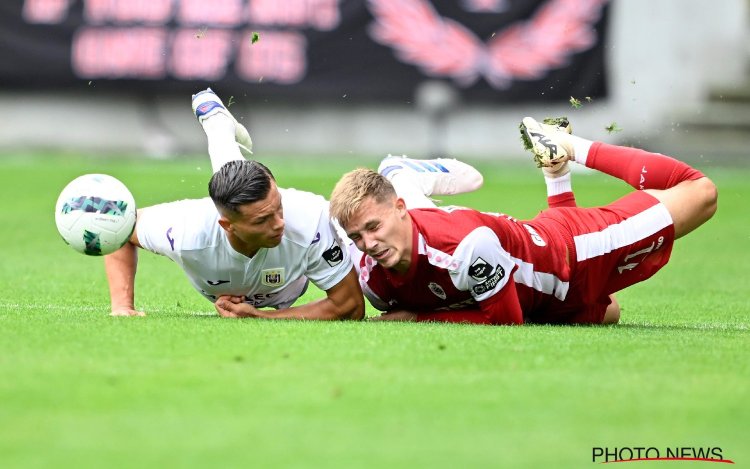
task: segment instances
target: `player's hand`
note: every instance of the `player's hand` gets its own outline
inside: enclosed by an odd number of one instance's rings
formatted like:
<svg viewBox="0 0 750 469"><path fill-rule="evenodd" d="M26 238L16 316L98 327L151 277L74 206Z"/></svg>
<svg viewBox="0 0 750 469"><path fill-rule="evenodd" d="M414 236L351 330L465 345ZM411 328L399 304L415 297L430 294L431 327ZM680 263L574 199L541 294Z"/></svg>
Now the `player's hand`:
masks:
<svg viewBox="0 0 750 469"><path fill-rule="evenodd" d="M244 302L244 297L238 296L231 296L225 295L218 298L214 304L215 308L220 316L226 318L252 318L263 317L258 309Z"/></svg>
<svg viewBox="0 0 750 469"><path fill-rule="evenodd" d="M135 316L142 317L146 315L145 312L139 311L131 308L125 307L120 308L116 308L111 311L110 316Z"/></svg>
<svg viewBox="0 0 750 469"><path fill-rule="evenodd" d="M369 320L374 321L391 321L414 322L417 320L417 314L415 313L404 310L395 310L387 312L375 317L369 318Z"/></svg>

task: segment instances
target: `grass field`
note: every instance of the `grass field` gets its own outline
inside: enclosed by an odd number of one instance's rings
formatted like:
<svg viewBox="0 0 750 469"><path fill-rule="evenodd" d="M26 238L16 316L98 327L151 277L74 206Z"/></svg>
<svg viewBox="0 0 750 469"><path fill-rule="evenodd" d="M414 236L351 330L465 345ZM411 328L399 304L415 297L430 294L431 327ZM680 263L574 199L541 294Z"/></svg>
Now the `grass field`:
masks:
<svg viewBox="0 0 750 469"><path fill-rule="evenodd" d="M210 171L205 160L166 161L85 159L38 155L7 155L0 162L2 264L0 270L0 467L591 467L593 447L655 447L664 453L668 447L717 447L739 466L749 465L750 379L750 230L747 203L750 198L750 170L704 170L717 182L720 193L719 211L710 223L676 244L671 263L654 278L619 294L623 321L616 327L491 327L433 324L331 323L221 320L169 260L141 253L135 303L149 314L144 318L111 318L102 261L75 253L60 241L53 222L53 205L61 187L80 173L105 172L123 180L142 206L178 198L204 196ZM545 205L543 182L533 166L484 165L485 186L480 192L447 201L525 218L532 216ZM339 175L362 161L267 160L282 185L328 194ZM574 183L580 205L606 203L629 189L622 183L599 175L575 174ZM706 462L646 462L641 466L702 467Z"/></svg>

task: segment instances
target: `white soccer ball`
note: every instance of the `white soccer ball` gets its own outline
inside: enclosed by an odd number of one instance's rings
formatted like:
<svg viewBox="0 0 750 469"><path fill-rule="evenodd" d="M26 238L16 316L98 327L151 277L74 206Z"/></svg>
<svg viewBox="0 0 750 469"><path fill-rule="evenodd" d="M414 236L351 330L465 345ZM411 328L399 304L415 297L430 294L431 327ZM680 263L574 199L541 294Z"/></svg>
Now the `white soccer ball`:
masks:
<svg viewBox="0 0 750 469"><path fill-rule="evenodd" d="M74 179L63 189L56 203L55 218L57 228L64 241L77 251L84 254L96 256L109 254L119 249L128 241L135 227L136 209L134 198L126 186L116 178L102 174L87 174Z"/></svg>

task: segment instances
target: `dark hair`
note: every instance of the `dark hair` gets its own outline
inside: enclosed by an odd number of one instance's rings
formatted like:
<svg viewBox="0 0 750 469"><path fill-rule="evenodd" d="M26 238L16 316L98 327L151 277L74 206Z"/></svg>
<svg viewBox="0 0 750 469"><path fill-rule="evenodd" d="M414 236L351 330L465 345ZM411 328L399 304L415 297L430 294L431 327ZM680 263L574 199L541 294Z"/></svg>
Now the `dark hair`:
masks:
<svg viewBox="0 0 750 469"><path fill-rule="evenodd" d="M234 160L226 163L212 176L209 182L209 194L215 205L219 208L223 208L237 214L240 206L266 198L271 188L271 181L275 180L270 170L259 162L252 160Z"/></svg>

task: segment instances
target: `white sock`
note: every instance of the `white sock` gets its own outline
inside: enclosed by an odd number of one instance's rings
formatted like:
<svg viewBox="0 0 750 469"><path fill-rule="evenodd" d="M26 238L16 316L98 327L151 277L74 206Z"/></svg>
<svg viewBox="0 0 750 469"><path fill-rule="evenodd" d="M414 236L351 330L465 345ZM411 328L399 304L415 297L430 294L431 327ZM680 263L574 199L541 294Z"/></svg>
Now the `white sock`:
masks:
<svg viewBox="0 0 750 469"><path fill-rule="evenodd" d="M570 135L569 137L573 145L573 149L575 157L574 159L576 163L580 164L585 166L588 154L593 141L582 138L574 135Z"/></svg>
<svg viewBox="0 0 750 469"><path fill-rule="evenodd" d="M208 151L213 172L216 173L226 162L237 160L245 160L235 140L235 125L231 118L220 113L218 113L204 120L201 124L207 137L208 145Z"/></svg>
<svg viewBox="0 0 750 469"><path fill-rule="evenodd" d="M414 179L414 176L409 174L405 171L396 170L389 174L388 178L394 187L398 196L405 201L407 209L424 208L435 208L436 204L431 199L426 196L421 188Z"/></svg>
<svg viewBox="0 0 750 469"><path fill-rule="evenodd" d="M547 196L549 197L557 195L568 192L572 192L572 185L571 174L569 171L567 174L557 177L549 177L545 175L545 181L547 188Z"/></svg>

